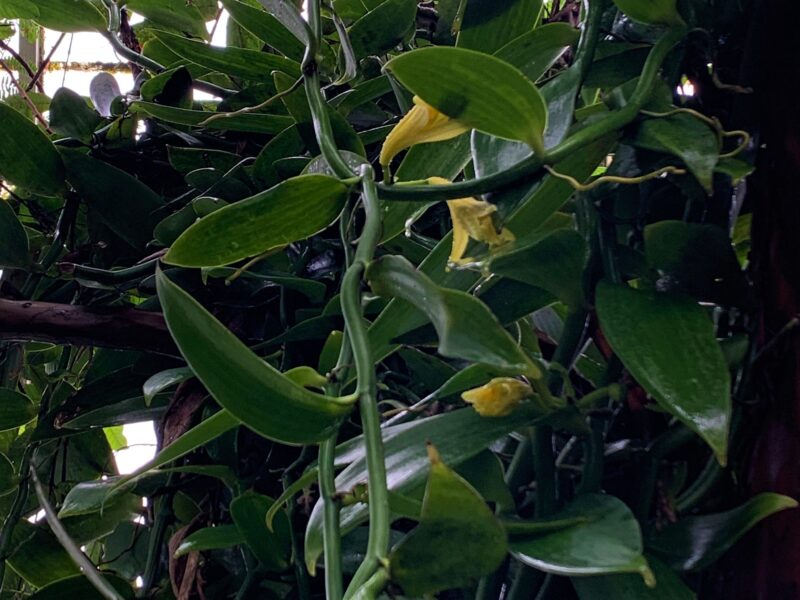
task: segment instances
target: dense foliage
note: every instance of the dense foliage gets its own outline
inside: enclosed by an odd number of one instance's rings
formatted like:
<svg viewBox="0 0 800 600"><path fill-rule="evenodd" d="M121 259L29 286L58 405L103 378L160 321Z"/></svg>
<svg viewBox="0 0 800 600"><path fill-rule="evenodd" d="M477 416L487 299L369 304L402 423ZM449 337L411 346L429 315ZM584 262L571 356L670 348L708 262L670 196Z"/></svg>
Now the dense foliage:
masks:
<svg viewBox="0 0 800 600"><path fill-rule="evenodd" d="M751 383L754 298L746 272L750 220L736 199L754 158L750 136L706 115L682 90L698 61L714 70L714 42L699 51L690 36L718 41L741 15L726 2L658 0L506 0L309 0L305 16L288 0L47 0L0 0L0 35L11 36L17 19L60 31L100 31L137 72L136 89L123 95L108 74L94 79L90 100L62 88L51 99L21 86L0 105L0 284L0 514L0 578L3 598L343 598L409 597L670 600L694 597L706 570L758 521L797 503L769 492L748 499L735 487ZM132 475L119 476L112 452L125 445L121 424L156 420L160 453ZM229 16L226 47L211 46L207 27L224 9ZM129 11L146 19L131 29Z"/></svg>

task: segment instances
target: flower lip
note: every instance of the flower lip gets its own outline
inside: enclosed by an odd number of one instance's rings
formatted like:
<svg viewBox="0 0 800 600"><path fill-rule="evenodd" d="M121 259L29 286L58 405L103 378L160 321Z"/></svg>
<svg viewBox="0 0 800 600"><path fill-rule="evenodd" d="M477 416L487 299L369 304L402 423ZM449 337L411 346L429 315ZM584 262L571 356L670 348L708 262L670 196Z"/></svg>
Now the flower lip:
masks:
<svg viewBox="0 0 800 600"><path fill-rule="evenodd" d="M508 416L522 400L533 395L532 388L525 382L509 377L500 377L491 380L483 386L466 391L462 393L462 399L468 403L472 404L474 409L483 417L499 417Z"/></svg>

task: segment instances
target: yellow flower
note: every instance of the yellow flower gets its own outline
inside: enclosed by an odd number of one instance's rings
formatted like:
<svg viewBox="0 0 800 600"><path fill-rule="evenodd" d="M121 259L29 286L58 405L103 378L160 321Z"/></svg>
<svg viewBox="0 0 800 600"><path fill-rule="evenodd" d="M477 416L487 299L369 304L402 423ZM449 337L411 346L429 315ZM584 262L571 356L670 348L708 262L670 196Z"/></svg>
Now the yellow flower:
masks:
<svg viewBox="0 0 800 600"><path fill-rule="evenodd" d="M447 201L453 225L453 243L448 263L458 265L473 262L472 258L464 257L470 238L488 245L490 252L514 240L515 236L506 227L498 231L493 220L493 215L497 210L495 206L490 203L473 198L464 198ZM427 182L434 185L443 185L451 182L441 177L430 177Z"/></svg>
<svg viewBox="0 0 800 600"><path fill-rule="evenodd" d="M416 144L447 140L455 137L471 129L456 121L451 119L423 101L416 95L413 99L414 105L411 109L392 130L386 138L380 154L380 165L387 166L398 153Z"/></svg>
<svg viewBox="0 0 800 600"><path fill-rule="evenodd" d="M468 403L472 404L477 413L485 417L501 417L509 415L522 400L533 395L533 391L529 385L519 380L512 378L504 377L502 378L495 378L483 386L462 393L462 399Z"/></svg>

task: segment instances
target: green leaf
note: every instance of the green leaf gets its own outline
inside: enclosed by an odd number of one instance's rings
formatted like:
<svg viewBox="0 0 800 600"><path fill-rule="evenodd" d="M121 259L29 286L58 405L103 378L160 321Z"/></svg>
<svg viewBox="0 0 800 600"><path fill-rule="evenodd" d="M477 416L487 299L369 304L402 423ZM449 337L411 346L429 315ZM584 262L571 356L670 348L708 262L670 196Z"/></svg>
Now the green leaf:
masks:
<svg viewBox="0 0 800 600"><path fill-rule="evenodd" d="M613 0L618 8L631 18L642 23L676 26L685 25L677 9L676 0Z"/></svg>
<svg viewBox="0 0 800 600"><path fill-rule="evenodd" d="M200 110L192 110L173 107L146 102L138 101L131 104L132 110L166 122L189 126L200 126L213 130L238 131L253 133L278 134L293 123L289 116L259 113L249 113L217 119L205 125L200 125L216 113Z"/></svg>
<svg viewBox="0 0 800 600"><path fill-rule="evenodd" d="M630 287L601 282L596 291L596 307L602 330L612 348L632 375L657 402L708 443L714 451L720 464L726 464L731 409L730 376L722 351L716 341L713 326L705 311L692 300L680 295L635 290Z"/></svg>
<svg viewBox="0 0 800 600"><path fill-rule="evenodd" d="M4 496L17 489L19 482L13 465L9 458L4 454L0 453L0 496Z"/></svg>
<svg viewBox="0 0 800 600"><path fill-rule="evenodd" d="M202 39L210 39L205 26L206 18L194 3L188 3L184 0L127 0L125 7L145 17L155 25L167 28Z"/></svg>
<svg viewBox="0 0 800 600"><path fill-rule="evenodd" d="M158 293L168 327L180 351L198 378L219 404L244 424L262 436L288 444L305 444L323 441L333 433L352 408L352 402L315 394L292 382L255 354L196 301L159 271L157 275Z"/></svg>
<svg viewBox="0 0 800 600"><path fill-rule="evenodd" d="M155 37L176 54L196 64L227 75L257 81L272 82L272 71L279 71L295 77L300 77L300 65L295 61L273 54L240 48L232 47L218 47L203 43L165 32L157 32Z"/></svg>
<svg viewBox="0 0 800 600"><path fill-rule="evenodd" d="M0 121L4 125L0 129L0 176L12 184L48 196L58 196L66 190L64 183L65 173L63 164L57 150L42 131L31 121L5 103L0 102Z"/></svg>
<svg viewBox="0 0 800 600"><path fill-rule="evenodd" d="M420 525L404 538L389 558L391 578L410 596L419 596L461 586L493 572L504 559L507 549L507 541L504 529L474 488L445 464L433 446L429 446L430 471L423 501Z"/></svg>
<svg viewBox="0 0 800 600"><path fill-rule="evenodd" d="M9 203L0 199L0 239L4 240L0 246L0 267L13 268L27 268L31 261L29 253L29 243L27 235L17 216Z"/></svg>
<svg viewBox="0 0 800 600"><path fill-rule="evenodd" d="M59 88L54 95L50 107L50 118L49 123L52 130L59 134L86 142L90 141L95 130L102 121L101 117L89 106L84 98L67 88Z"/></svg>
<svg viewBox="0 0 800 600"><path fill-rule="evenodd" d="M108 493L111 488L111 482L116 480L107 479L103 480L82 482L72 487L63 501L58 514L60 519L93 514L121 503L126 503L130 504L134 497L130 494L121 494L116 496L109 502Z"/></svg>
<svg viewBox="0 0 800 600"><path fill-rule="evenodd" d="M494 53L496 57L516 67L532 81L538 81L567 49L575 44L579 37L579 31L567 23L551 23L527 32L513 40Z"/></svg>
<svg viewBox="0 0 800 600"><path fill-rule="evenodd" d="M711 194L713 187L713 173L719 159L720 148L716 134L708 125L689 115L681 113L667 117L647 119L639 127L633 142L635 146L649 150L671 154L681 159L707 192Z"/></svg>
<svg viewBox="0 0 800 600"><path fill-rule="evenodd" d="M408 492L421 486L427 476L430 465L425 445L429 442L436 446L444 462L456 468L485 449L494 441L521 427L530 425L543 415L533 404L522 404L509 417L493 418L480 417L472 408L462 409L396 426L384 428L382 432L387 469L387 483L390 490L399 493ZM367 463L362 436L339 446L337 450L336 466L348 465L336 479L336 489L349 490L367 480ZM306 533L305 557L307 566L313 573L317 560L322 552L322 506L319 501L314 507ZM368 510L366 505L360 504L342 509L342 533L350 531L367 519Z"/></svg>
<svg viewBox="0 0 800 600"><path fill-rule="evenodd" d="M321 175L307 175L290 179L264 192L218 210L198 221L181 234L164 258L167 263L188 267L221 266L280 247L311 236L328 227L339 215L347 198L348 188L336 179Z"/></svg>
<svg viewBox="0 0 800 600"><path fill-rule="evenodd" d="M26 396L12 390L5 388L0 388L0 432L15 429L32 421L37 416L37 409Z"/></svg>
<svg viewBox="0 0 800 600"><path fill-rule="evenodd" d="M51 583L38 590L30 596L28 596L29 600L64 600L70 598L85 600L103 600L107 597L99 593L92 583L83 575L75 575ZM103 577L120 595L124 600L133 600L135 596L134 592L129 583L123 579L110 573L103 573Z"/></svg>
<svg viewBox="0 0 800 600"><path fill-rule="evenodd" d="M718 559L739 539L749 530L763 519L779 511L797 508L797 501L789 497L772 493L762 493L737 508L720 513L682 518L675 523L667 525L659 531L654 531L646 540L648 550L657 556L674 569L683 570L700 570L712 564Z"/></svg>
<svg viewBox="0 0 800 600"><path fill-rule="evenodd" d="M29 17L45 28L63 32L73 33L85 31L106 31L108 24L108 17L97 6L88 0L49 0L45 2L36 2L37 14Z"/></svg>
<svg viewBox="0 0 800 600"><path fill-rule="evenodd" d="M285 513L279 512L272 524L272 531L267 527L265 518L268 511L274 502L271 498L254 492L248 491L234 499L231 503L230 508L231 516L239 532L264 568L270 571L282 571L288 567L291 553L291 538L289 521Z"/></svg>
<svg viewBox="0 0 800 600"><path fill-rule="evenodd" d="M539 90L519 70L498 58L475 51L445 47L430 47L412 51L394 58L384 67L404 85L421 98L444 114L470 127L502 138L523 141L530 145L538 155L543 153L543 135L547 120L547 109Z"/></svg>
<svg viewBox="0 0 800 600"><path fill-rule="evenodd" d="M489 270L495 274L535 286L548 291L565 303L574 308L584 305L584 295L582 285L582 276L588 257L588 248L582 236L573 230L557 230L534 244L513 249L508 252L497 255L489 261Z"/></svg>
<svg viewBox="0 0 800 600"><path fill-rule="evenodd" d="M535 27L542 9L543 0L507 0L500 2L493 0L469 0L466 4L466 8L457 41L459 47L488 53L492 53Z"/></svg>
<svg viewBox="0 0 800 600"><path fill-rule="evenodd" d="M193 372L189 368L183 367L179 367L158 372L147 379L143 386L143 393L145 402L148 406L157 394L174 385L181 383L194 376Z"/></svg>
<svg viewBox="0 0 800 600"><path fill-rule="evenodd" d="M245 542L244 536L240 532L236 525L218 525L197 530L185 538L178 547L174 554L174 558L178 558L192 552L200 552L210 550L219 550L241 545Z"/></svg>
<svg viewBox="0 0 800 600"><path fill-rule="evenodd" d="M303 58L305 47L278 19L263 10L255 8L237 0L222 0L222 4L234 20L242 27L279 52L294 60L299 61Z"/></svg>
<svg viewBox="0 0 800 600"><path fill-rule="evenodd" d="M368 56L377 56L385 53L405 41L415 33L417 6L416 0L386 0L356 21L349 29L348 34L356 59L362 59Z"/></svg>
<svg viewBox="0 0 800 600"><path fill-rule="evenodd" d="M543 571L560 575L580 576L614 573L640 573L647 583L652 581L652 573L642 553L642 540L638 523L630 510L623 502L615 497L601 494L586 494L576 498L564 509L548 518L553 521L568 521L574 518L585 519L570 526L536 535L512 535L510 546L515 557L523 563Z"/></svg>
<svg viewBox="0 0 800 600"><path fill-rule="evenodd" d="M658 560L648 556L647 559L655 577L656 585L652 588L647 587L640 576L634 575L613 575L589 577L573 577L572 582L580 600L696 600L696 596L681 580L674 572Z"/></svg>
<svg viewBox="0 0 800 600"><path fill-rule="evenodd" d="M161 197L133 176L122 170L87 155L80 150L61 148L60 152L67 169L67 177L70 183L112 231L135 248L143 249L152 238L152 232L157 220L152 214L165 205Z"/></svg>
<svg viewBox="0 0 800 600"><path fill-rule="evenodd" d="M258 0L264 9L278 20L306 47L308 41L309 29L308 25L300 12L294 4L285 0Z"/></svg>
<svg viewBox="0 0 800 600"><path fill-rule="evenodd" d="M463 359L490 365L514 374L524 374L536 378L541 377L541 373L487 307L477 298L460 291L439 287L430 278L418 271L404 258L396 256L386 256L369 264L366 276L374 293L386 297L396 297L412 303L424 298L425 302L419 303L419 308L424 311L436 329L439 339L439 353L446 357Z"/></svg>

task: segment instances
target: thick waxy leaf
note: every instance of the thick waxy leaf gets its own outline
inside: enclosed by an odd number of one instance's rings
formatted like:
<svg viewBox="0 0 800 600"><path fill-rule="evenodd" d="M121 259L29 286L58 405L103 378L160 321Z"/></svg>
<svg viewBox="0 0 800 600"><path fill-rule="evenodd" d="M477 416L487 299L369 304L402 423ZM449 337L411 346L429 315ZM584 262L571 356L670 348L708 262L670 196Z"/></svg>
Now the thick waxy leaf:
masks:
<svg viewBox="0 0 800 600"><path fill-rule="evenodd" d="M26 396L12 390L4 388L0 388L0 431L5 431L17 428L33 420L37 414L37 409Z"/></svg>
<svg viewBox="0 0 800 600"><path fill-rule="evenodd" d="M207 129L256 133L277 134L294 123L290 117L282 115L255 113L248 113L217 119L206 124L201 125L216 113L206 111L185 109L139 101L131 105L133 110L166 122L190 126L201 126Z"/></svg>
<svg viewBox="0 0 800 600"><path fill-rule="evenodd" d="M105 598L89 581L84 575L77 575L56 581L38 590L32 595L27 598L31 600L63 600L77 598L84 600L104 600ZM125 600L133 600L135 594L129 583L123 579L109 573L104 573L103 576L120 595Z"/></svg>
<svg viewBox="0 0 800 600"><path fill-rule="evenodd" d="M255 8L237 0L222 0L222 4L236 22L261 40L288 57L295 60L302 60L305 49L304 45L276 18L265 11Z"/></svg>
<svg viewBox="0 0 800 600"><path fill-rule="evenodd" d="M404 257L388 256L375 261L368 267L366 276L374 292L382 296L399 298L413 303L417 301L436 329L439 339L439 352L444 356L488 364L515 374L525 374L535 378L542 377L539 371L487 307L480 300L466 293L437 286L430 278L418 271Z"/></svg>
<svg viewBox="0 0 800 600"><path fill-rule="evenodd" d="M738 305L747 301L748 285L727 232L722 227L678 221L661 221L645 227L645 253L648 265L662 273L662 285L671 285L701 300Z"/></svg>
<svg viewBox="0 0 800 600"><path fill-rule="evenodd" d="M695 600L696 596L681 580L675 573L658 560L648 556L647 559L655 576L656 586L650 589L638 575L614 575L587 577L573 577L572 582L580 600Z"/></svg>
<svg viewBox="0 0 800 600"><path fill-rule="evenodd" d="M635 146L650 150L672 154L680 158L709 194L713 188L713 173L719 158L719 144L716 135L708 125L687 114L677 114L669 117L648 119L641 124L633 141Z"/></svg>
<svg viewBox="0 0 800 600"><path fill-rule="evenodd" d="M660 558L672 568L682 570L700 570L712 564L726 552L732 545L761 520L779 511L796 508L799 503L790 497L772 493L763 493L753 498L743 505L727 512L683 518L676 523L665 526L662 530L654 532L647 540L648 550Z"/></svg>
<svg viewBox="0 0 800 600"><path fill-rule="evenodd" d="M125 3L127 8L144 16L156 25L207 40L209 36L205 26L208 15L203 15L196 2L188 3L183 0L129 0ZM214 18L212 13L209 18Z"/></svg>
<svg viewBox="0 0 800 600"><path fill-rule="evenodd" d="M57 133L83 141L89 141L93 133L102 120L100 116L93 110L81 96L67 88L61 88L54 94L50 108L50 118L49 123L52 130Z"/></svg>
<svg viewBox="0 0 800 600"><path fill-rule="evenodd" d="M302 15L294 3L283 0L258 0L264 9L278 20L305 46L308 41L309 28Z"/></svg>
<svg viewBox="0 0 800 600"><path fill-rule="evenodd" d="M392 553L389 559L391 578L410 596L419 596L461 586L493 572L503 560L508 549L505 531L476 490L465 480L443 463L437 451L430 445L429 450L431 466L422 507L420 525L407 536Z"/></svg>
<svg viewBox="0 0 800 600"><path fill-rule="evenodd" d="M558 230L532 245L518 248L492 258L489 263L489 268L493 273L539 287L551 293L570 306L579 307L585 302L582 286L582 275L588 256L588 248L582 236L573 230Z"/></svg>
<svg viewBox="0 0 800 600"><path fill-rule="evenodd" d="M267 512L273 503L272 498L249 491L231 501L230 509L231 515L239 532L264 568L271 571L281 571L289 567L289 558L291 554L290 526L285 513L279 513L272 524L272 531L267 527L265 519Z"/></svg>
<svg viewBox="0 0 800 600"><path fill-rule="evenodd" d="M611 347L634 377L660 405L678 418L712 447L721 465L726 463L731 408L729 372L722 352L716 341L712 324L705 311L692 300L683 296L649 291L640 291L624 286L601 282L596 292L596 307L602 329Z"/></svg>
<svg viewBox="0 0 800 600"><path fill-rule="evenodd" d="M200 220L183 232L170 249L164 259L168 263L186 267L222 266L309 237L329 226L341 212L347 197L348 188L336 179L322 175L307 175L289 179L266 191L216 211Z"/></svg>
<svg viewBox="0 0 800 600"><path fill-rule="evenodd" d="M402 493L416 489L424 483L430 467L425 445L429 442L436 446L444 462L455 468L477 455L494 441L515 430L533 423L543 415L533 404L522 404L509 417L487 418L479 416L472 408L462 409L396 426L386 428L382 430L387 469L387 483L390 490ZM367 482L367 467L363 438L356 438L337 448L336 465L341 466L349 464L336 479L336 487L340 490L351 490L356 484ZM306 541L305 552L307 566L313 572L317 560L322 552L322 505L318 502L313 509L310 522L306 530ZM368 509L366 505L360 504L342 509L342 532L350 531L367 519Z"/></svg>
<svg viewBox="0 0 800 600"><path fill-rule="evenodd" d="M620 10L633 19L648 24L679 25L684 24L677 9L676 0L614 0L614 2Z"/></svg>
<svg viewBox="0 0 800 600"><path fill-rule="evenodd" d="M87 155L78 150L62 148L60 152L66 166L69 182L76 190L99 215L111 230L135 248L142 249L152 238L152 230L156 223L153 213L164 205L162 198L137 179L124 171Z"/></svg>
<svg viewBox="0 0 800 600"><path fill-rule="evenodd" d="M168 369L155 374L146 380L143 386L143 392L145 403L149 405L157 394L170 387L186 380L194 376L193 372L189 368L182 367L178 368Z"/></svg>
<svg viewBox="0 0 800 600"><path fill-rule="evenodd" d="M0 246L0 267L15 268L26 268L30 262L28 237L12 207L6 202L0 199L0 239L4 240Z"/></svg>
<svg viewBox="0 0 800 600"><path fill-rule="evenodd" d="M579 31L566 23L551 23L530 31L518 37L498 50L494 55L498 58L516 67L532 81L537 81L569 47L576 43L579 37Z"/></svg>
<svg viewBox="0 0 800 600"><path fill-rule="evenodd" d="M502 138L524 141L538 153L543 152L543 135L547 120L547 110L543 99L537 88L516 68L501 60L479 52L450 47L432 47L413 51L392 59L385 68L415 94L444 114L468 126Z"/></svg>
<svg viewBox="0 0 800 600"><path fill-rule="evenodd" d="M272 54L240 48L232 47L219 48L200 42L190 40L183 37L164 32L157 32L157 38L172 51L182 57L196 64L230 76L259 81L272 82L272 71L280 71L297 78L300 74L300 65L292 60Z"/></svg>
<svg viewBox="0 0 800 600"><path fill-rule="evenodd" d="M361 59L371 55L381 55L408 39L415 31L417 4L415 0L386 0L357 20L347 32L356 58Z"/></svg>
<svg viewBox="0 0 800 600"><path fill-rule="evenodd" d="M107 16L94 4L88 0L50 0L43 2L32 0L14 0L0 3L0 16L10 18L17 18L30 19L45 27L56 31L69 32L94 31L105 31L107 27Z"/></svg>
<svg viewBox="0 0 800 600"><path fill-rule="evenodd" d="M322 441L329 437L352 408L352 403L315 394L289 380L253 352L188 294L169 280L162 271L157 276L158 294L169 329L186 361L217 402L247 426L264 437L288 444L305 444Z"/></svg>
<svg viewBox="0 0 800 600"><path fill-rule="evenodd" d="M240 532L236 525L221 525L213 527L208 527L195 531L184 539L178 547L174 555L176 558L194 552L223 549L239 545L245 542L244 536Z"/></svg>
<svg viewBox="0 0 800 600"><path fill-rule="evenodd" d="M639 573L648 581L652 581L652 574L642 553L642 541L639 526L633 514L623 502L612 496L597 494L586 494L577 498L563 510L551 516L548 521L563 521L567 523L576 518L584 520L562 528L537 535L513 535L510 542L511 550L520 561L537 569L561 575L593 575L609 573Z"/></svg>
<svg viewBox="0 0 800 600"><path fill-rule="evenodd" d="M31 121L5 103L0 102L0 166L0 177L12 184L44 195L53 196L61 194L65 189L64 179L65 173L64 166L56 149L43 132Z"/></svg>
<svg viewBox="0 0 800 600"><path fill-rule="evenodd" d="M542 0L507 0L500 2L493 0L468 0L457 40L458 47L492 53L511 41L531 30L535 27L542 8Z"/></svg>

